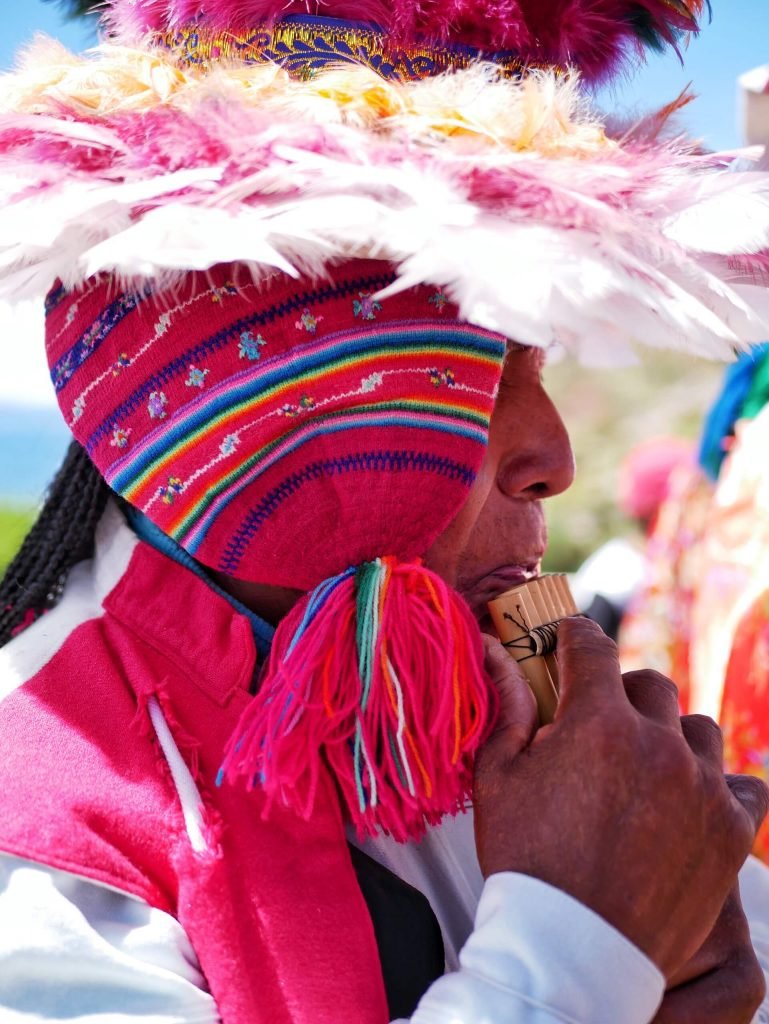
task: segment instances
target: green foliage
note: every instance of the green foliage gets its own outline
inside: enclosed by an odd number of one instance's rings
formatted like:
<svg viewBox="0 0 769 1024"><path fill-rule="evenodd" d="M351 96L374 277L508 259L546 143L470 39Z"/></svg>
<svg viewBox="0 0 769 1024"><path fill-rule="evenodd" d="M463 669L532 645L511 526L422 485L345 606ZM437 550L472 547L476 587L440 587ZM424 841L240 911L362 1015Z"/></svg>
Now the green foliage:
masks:
<svg viewBox="0 0 769 1024"><path fill-rule="evenodd" d="M35 511L11 507L0 507L0 575L4 572L10 562L13 558L32 524L35 517Z"/></svg>

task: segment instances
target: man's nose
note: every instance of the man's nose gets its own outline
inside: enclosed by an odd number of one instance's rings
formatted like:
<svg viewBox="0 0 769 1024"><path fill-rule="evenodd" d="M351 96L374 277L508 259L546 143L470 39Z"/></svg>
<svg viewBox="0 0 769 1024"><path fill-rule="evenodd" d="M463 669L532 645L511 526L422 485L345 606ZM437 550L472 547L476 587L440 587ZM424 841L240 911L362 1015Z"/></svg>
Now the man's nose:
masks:
<svg viewBox="0 0 769 1024"><path fill-rule="evenodd" d="M565 491L573 483L575 472L574 456L565 424L549 397L542 391L537 402L533 403L526 414L518 415L504 426L504 450L500 452L497 474L497 485L503 493L511 497L538 500L551 497Z"/></svg>

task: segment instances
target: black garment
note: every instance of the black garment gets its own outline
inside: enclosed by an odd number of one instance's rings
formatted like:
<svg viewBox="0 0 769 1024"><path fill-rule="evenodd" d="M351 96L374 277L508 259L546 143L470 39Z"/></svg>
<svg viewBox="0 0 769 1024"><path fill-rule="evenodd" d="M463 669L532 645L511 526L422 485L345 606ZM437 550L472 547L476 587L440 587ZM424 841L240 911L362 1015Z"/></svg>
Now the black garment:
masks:
<svg viewBox="0 0 769 1024"><path fill-rule="evenodd" d="M427 898L367 855L351 846L353 866L372 921L378 948L391 1019L408 1018L413 1014L423 994L445 972L445 951L438 921Z"/></svg>
<svg viewBox="0 0 769 1024"><path fill-rule="evenodd" d="M607 636L616 641L618 636L623 614L622 608L601 594L595 594L589 607L584 610L583 614L600 626Z"/></svg>

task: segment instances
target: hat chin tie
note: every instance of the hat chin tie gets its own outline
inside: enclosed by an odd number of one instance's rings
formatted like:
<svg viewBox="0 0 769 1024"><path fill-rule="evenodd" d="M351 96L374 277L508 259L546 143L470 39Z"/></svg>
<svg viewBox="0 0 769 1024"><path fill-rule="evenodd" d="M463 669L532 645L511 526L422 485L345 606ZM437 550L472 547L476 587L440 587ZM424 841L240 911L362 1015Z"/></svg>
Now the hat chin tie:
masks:
<svg viewBox="0 0 769 1024"><path fill-rule="evenodd" d="M459 594L419 562L406 563L382 557L325 580L281 621L259 691L243 714L225 752L219 780L262 790L266 797L265 816L276 802L309 819L323 769L330 770L350 820L361 837L383 831L401 841L421 837L427 825L464 808L471 798L473 758L497 715L497 696L485 672L481 635L471 612Z"/></svg>

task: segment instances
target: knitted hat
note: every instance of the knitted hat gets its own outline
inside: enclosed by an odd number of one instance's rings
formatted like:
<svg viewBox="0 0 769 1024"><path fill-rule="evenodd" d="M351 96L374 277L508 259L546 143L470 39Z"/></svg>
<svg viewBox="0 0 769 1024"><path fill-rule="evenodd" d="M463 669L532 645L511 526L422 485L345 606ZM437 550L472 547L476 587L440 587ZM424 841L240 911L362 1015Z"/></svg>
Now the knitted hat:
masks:
<svg viewBox="0 0 769 1024"><path fill-rule="evenodd" d="M769 331L769 304L760 282L769 235L766 174L730 168L735 158L703 154L682 142L657 142L647 122L638 136L612 140L585 98L574 61L593 79L605 78L646 45L672 44L696 26L697 0L468 0L323 3L318 17L281 0L112 0L106 22L108 41L81 59L48 42L35 45L0 89L0 296L49 293L47 339L53 379L66 420L108 481L205 564L230 574L309 591L281 625L262 685L229 749L225 772L310 815L320 771L330 765L351 818L362 832L382 827L403 839L463 804L470 791L472 757L493 715L494 697L483 676L480 636L462 599L417 561L462 506L483 457L506 338L542 347L558 344L591 361L617 361L640 341L722 357Z"/></svg>
<svg viewBox="0 0 769 1024"><path fill-rule="evenodd" d="M345 568L391 553L407 560L422 555L463 504L483 458L505 344L501 337L456 319L456 311L438 289L419 287L379 301L374 295L393 282L394 275L384 262L360 260L334 267L332 279L300 283L281 271L257 286L238 266L217 266L205 274L188 274L170 291L117 292L111 279L102 276L69 293L60 288L48 297L48 351L54 384L67 423L109 484L205 564L230 576L308 590Z"/></svg>

